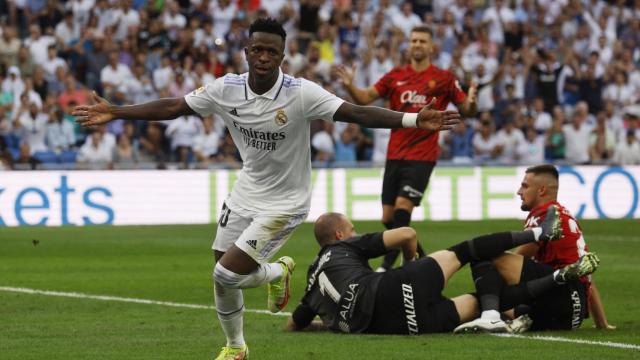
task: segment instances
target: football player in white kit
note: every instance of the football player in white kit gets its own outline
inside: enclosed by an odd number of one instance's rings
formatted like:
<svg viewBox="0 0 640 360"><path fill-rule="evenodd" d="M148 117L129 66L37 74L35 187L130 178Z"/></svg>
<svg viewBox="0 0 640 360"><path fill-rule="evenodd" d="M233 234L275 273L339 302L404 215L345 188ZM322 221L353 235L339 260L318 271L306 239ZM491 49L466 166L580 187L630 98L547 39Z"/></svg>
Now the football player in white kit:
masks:
<svg viewBox="0 0 640 360"><path fill-rule="evenodd" d="M228 341L216 359L245 359L249 352L243 336L243 295L241 289L269 285L268 307L273 313L282 310L288 301L291 273L295 265L290 257L284 256L274 263L268 262L291 236L292 232L307 217L311 198L310 121L320 119L355 123L371 128L418 127L433 131L452 129L460 120L458 111L436 111L427 106L419 113L403 113L372 106L358 106L344 101L310 81L283 74L280 68L284 55L286 33L280 24L272 19L257 19L249 28L249 43L244 49L250 72L238 75L229 74L201 87L182 98L164 98L146 103L127 106L114 106L93 92L94 105L77 106L72 113L83 126L95 126L116 119L134 119L161 120L196 114L204 116L214 113L223 119L242 157L243 167L223 207L213 247L217 262L213 271L215 300L219 321Z"/></svg>

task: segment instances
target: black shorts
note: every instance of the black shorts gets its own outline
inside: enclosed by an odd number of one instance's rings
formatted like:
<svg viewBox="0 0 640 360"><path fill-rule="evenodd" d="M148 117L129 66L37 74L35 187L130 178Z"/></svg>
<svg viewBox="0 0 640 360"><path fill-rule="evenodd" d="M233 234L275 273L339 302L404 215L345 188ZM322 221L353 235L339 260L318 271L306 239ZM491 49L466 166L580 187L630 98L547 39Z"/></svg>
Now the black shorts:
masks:
<svg viewBox="0 0 640 360"><path fill-rule="evenodd" d="M433 170L436 164L435 162L429 161L401 160L387 160L385 166L382 194L382 204L387 205L395 205L396 197L401 196L410 199L415 206L419 206Z"/></svg>
<svg viewBox="0 0 640 360"><path fill-rule="evenodd" d="M572 281L563 286L548 292L528 304L530 306L529 315L533 321L532 330L569 330L578 328L584 319L588 314L586 285L579 281ZM521 283L548 275L554 273L554 268L548 265L535 262L525 257L521 277Z"/></svg>
<svg viewBox="0 0 640 360"><path fill-rule="evenodd" d="M452 300L445 297L441 294L444 286L444 276L438 263L430 256L416 261L407 263L403 266L384 273L377 288L374 310L371 321L366 333L389 334L413 334L443 332L451 332L460 322L459 316Z"/></svg>

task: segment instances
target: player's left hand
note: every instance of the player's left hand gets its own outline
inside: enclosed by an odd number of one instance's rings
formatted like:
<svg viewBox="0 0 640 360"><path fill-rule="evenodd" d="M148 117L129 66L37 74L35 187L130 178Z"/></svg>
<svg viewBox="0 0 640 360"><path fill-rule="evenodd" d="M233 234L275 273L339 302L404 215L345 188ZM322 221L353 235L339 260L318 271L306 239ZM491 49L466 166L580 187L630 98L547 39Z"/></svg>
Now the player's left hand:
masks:
<svg viewBox="0 0 640 360"><path fill-rule="evenodd" d="M435 103L435 98L433 98L431 102L420 110L417 119L417 127L426 130L435 131L452 130L461 120L460 113L456 110L450 110L440 111L432 109L432 108Z"/></svg>

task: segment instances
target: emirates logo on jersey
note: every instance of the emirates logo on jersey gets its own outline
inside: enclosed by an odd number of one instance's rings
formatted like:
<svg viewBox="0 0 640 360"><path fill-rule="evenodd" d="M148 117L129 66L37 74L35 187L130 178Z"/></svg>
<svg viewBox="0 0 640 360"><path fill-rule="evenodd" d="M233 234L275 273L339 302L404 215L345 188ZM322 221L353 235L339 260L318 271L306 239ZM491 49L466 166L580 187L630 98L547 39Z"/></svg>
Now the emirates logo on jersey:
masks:
<svg viewBox="0 0 640 360"><path fill-rule="evenodd" d="M405 90L400 96L400 102L403 103L409 103L419 105L425 105L428 103L427 100L427 96L425 95L420 94L415 90Z"/></svg>

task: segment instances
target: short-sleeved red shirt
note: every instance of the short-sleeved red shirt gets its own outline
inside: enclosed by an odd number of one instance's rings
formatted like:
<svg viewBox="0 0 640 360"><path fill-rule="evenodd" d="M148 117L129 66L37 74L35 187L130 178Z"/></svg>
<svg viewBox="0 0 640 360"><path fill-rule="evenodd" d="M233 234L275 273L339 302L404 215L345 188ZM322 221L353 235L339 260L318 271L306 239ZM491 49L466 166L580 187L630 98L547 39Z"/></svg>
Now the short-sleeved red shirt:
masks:
<svg viewBox="0 0 640 360"><path fill-rule="evenodd" d="M588 251L588 249L577 221L568 210L556 201L551 201L540 205L531 210L525 222L525 228L529 228L539 226L543 221L549 206L553 205L557 206L560 217L563 236L559 240L538 243L539 249L535 257L536 262L547 264L551 266L555 269L559 269L575 262ZM584 276L581 281L588 284L590 281L590 276Z"/></svg>
<svg viewBox="0 0 640 360"><path fill-rule="evenodd" d="M466 96L455 76L449 71L440 69L432 65L420 72L414 71L410 65L395 68L381 78L374 86L381 97L389 100L391 109L397 111L417 113L435 97L434 109L445 110L449 103L457 104L463 101ZM425 130L412 128L392 129L387 152L387 159L394 160L408 160L437 161L440 151L438 140L438 132L434 133Z"/></svg>

